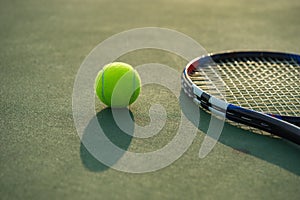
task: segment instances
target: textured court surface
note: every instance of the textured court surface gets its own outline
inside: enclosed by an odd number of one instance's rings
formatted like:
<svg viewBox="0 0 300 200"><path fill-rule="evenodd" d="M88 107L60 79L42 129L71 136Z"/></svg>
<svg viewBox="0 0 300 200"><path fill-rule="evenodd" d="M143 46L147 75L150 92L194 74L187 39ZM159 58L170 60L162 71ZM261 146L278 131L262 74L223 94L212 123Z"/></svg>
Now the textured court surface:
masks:
<svg viewBox="0 0 300 200"><path fill-rule="evenodd" d="M164 0L145 1L133 0L123 1L35 0L1 0L0 5L0 125L1 130L0 151L0 199L196 199L300 199L300 148L284 141L250 133L232 126L226 125L219 142L210 154L204 159L198 159L198 152L208 127L210 116L202 111L198 133L192 145L183 156L167 168L149 174L128 174L111 169L96 161L81 144L73 123L72 108L72 94L75 77L81 63L90 51L99 43L112 35L132 28L153 26L169 28L185 33L200 43L210 52L232 49L267 49L300 53L300 30L299 17L300 2L296 0L255 1L237 0L219 1L189 0L180 1ZM111 111L96 103L97 119L108 132L110 139L123 148L139 152L153 151L166 145L175 134L180 116L178 101L174 100L167 104L167 100L173 97L166 89L156 86L143 88L141 96L131 109L136 122L141 125L146 125L149 121L148 111L150 104L147 100L160 103L165 106L168 116L166 124L161 133L147 140L129 138L113 123ZM135 65L151 62L164 63L180 72L187 62L174 55L162 51L144 50L124 55L119 60Z"/></svg>

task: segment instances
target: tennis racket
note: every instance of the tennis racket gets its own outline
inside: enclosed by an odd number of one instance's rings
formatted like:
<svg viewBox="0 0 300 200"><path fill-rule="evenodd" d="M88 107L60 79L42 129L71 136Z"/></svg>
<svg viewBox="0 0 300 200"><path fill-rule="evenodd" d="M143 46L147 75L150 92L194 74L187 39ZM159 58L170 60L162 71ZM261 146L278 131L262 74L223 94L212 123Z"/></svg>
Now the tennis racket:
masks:
<svg viewBox="0 0 300 200"><path fill-rule="evenodd" d="M194 59L187 65L182 74L182 88L187 95L192 98L196 104L215 115L229 120L252 130L267 132L286 139L300 145L300 55L286 53L272 52L248 51L239 51L235 52L227 52L207 55Z"/></svg>

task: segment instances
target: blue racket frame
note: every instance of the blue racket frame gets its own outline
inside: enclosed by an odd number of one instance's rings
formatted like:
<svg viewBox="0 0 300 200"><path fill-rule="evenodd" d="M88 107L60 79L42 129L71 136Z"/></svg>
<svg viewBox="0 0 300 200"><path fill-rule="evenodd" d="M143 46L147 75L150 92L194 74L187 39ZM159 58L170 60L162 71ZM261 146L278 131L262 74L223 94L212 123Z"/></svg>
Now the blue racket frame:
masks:
<svg viewBox="0 0 300 200"><path fill-rule="evenodd" d="M226 102L208 94L195 85L189 77L189 74L194 72L198 68L205 65L210 62L214 62L222 59L250 57L270 57L279 59L294 59L300 66L300 55L287 53L252 51L242 51L238 52L227 52L215 54L211 54L194 59L187 65L182 74L182 87L186 94L193 99L196 104L216 115L230 120L239 123L259 129L281 137L289 140L299 145L300 145L300 116L286 116L267 114L243 108Z"/></svg>

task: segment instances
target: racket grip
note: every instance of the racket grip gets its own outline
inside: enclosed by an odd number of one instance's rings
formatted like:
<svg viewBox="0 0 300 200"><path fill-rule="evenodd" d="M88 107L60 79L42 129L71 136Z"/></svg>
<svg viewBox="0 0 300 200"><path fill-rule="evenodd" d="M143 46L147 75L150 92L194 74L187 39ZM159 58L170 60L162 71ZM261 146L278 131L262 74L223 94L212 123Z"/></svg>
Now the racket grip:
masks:
<svg viewBox="0 0 300 200"><path fill-rule="evenodd" d="M241 123L249 126L254 127L259 129L289 140L299 145L300 145L300 128L293 124L287 122L265 114L251 110L249 110L236 106L230 104L227 108L226 114L226 118L235 122Z"/></svg>

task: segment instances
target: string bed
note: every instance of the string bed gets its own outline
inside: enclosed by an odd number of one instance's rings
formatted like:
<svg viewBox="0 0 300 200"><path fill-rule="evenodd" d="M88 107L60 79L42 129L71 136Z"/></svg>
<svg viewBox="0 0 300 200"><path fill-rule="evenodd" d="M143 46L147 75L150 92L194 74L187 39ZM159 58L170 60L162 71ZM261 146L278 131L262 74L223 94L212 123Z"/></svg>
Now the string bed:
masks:
<svg viewBox="0 0 300 200"><path fill-rule="evenodd" d="M253 57L245 57L243 58L233 58L215 61L212 65L207 65L199 69L190 75L191 80L199 87L206 92L212 95L225 100L229 103L237 105L246 108L266 113L294 116L299 116L300 112L300 66L294 59L281 59Z"/></svg>
<svg viewBox="0 0 300 200"><path fill-rule="evenodd" d="M292 58L282 59L267 57L244 57L242 58L230 58L218 60L197 69L193 73L189 75L194 84L195 84L208 94L217 97L235 105L249 109L271 114L276 114L290 116L300 116L300 65ZM266 134L266 132L243 125L232 122L235 125L248 130L261 134Z"/></svg>

